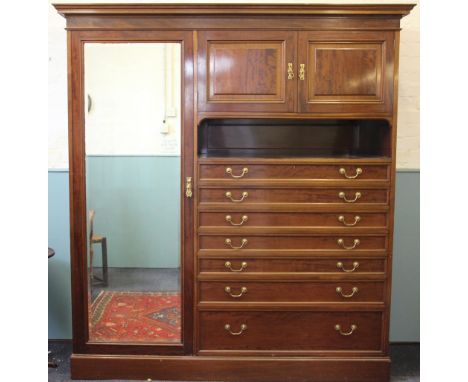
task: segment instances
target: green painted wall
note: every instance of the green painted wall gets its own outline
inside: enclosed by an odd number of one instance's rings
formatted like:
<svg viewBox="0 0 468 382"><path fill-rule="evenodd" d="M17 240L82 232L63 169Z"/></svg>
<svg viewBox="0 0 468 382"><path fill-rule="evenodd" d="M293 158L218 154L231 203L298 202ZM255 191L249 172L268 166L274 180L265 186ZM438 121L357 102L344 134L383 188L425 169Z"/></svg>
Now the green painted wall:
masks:
<svg viewBox="0 0 468 382"><path fill-rule="evenodd" d="M87 185L87 207L95 210L94 233L107 237L108 253L108 262L110 267L171 268L179 267L180 261L180 157L144 156L88 156L86 160ZM100 264L100 246L96 245L96 267Z"/></svg>
<svg viewBox="0 0 468 382"><path fill-rule="evenodd" d="M397 172L397 179L394 256L391 325L390 340L395 341L415 342L419 341L419 171L412 172ZM68 178L68 172L55 172L49 171L49 245L56 250L56 254L49 262L49 339L60 339L71 338L70 274L69 255ZM155 181L163 179L170 174L154 170ZM139 176L137 172L130 175L127 179L134 181L139 181ZM108 167L103 162L99 168L103 171ZM142 208L148 205L144 203L137 208ZM127 184L120 184L125 189ZM158 213L154 209L153 214Z"/></svg>

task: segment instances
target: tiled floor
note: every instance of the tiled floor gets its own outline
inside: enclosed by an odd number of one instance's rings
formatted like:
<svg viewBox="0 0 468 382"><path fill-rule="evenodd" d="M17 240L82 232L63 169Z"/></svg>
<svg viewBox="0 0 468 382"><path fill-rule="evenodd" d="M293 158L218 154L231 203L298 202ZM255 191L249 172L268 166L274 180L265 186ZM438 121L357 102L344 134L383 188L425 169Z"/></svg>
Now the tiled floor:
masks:
<svg viewBox="0 0 468 382"><path fill-rule="evenodd" d="M420 358L419 353L419 344L395 344L391 346L392 368L392 373L391 382L419 382L419 362ZM71 341L49 341L49 348L52 352L52 357L59 366L55 369L49 368L49 382L62 382L71 381L70 376L70 370L69 359L71 352Z"/></svg>

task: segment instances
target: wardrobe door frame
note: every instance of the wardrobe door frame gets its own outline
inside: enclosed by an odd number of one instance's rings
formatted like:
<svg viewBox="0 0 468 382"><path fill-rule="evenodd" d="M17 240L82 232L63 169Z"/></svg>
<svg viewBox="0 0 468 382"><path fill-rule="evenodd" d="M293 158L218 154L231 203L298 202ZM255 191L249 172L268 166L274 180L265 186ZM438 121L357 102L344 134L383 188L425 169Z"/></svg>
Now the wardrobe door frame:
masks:
<svg viewBox="0 0 468 382"><path fill-rule="evenodd" d="M73 354L122 354L145 355L180 355L192 353L193 337L193 223L194 213L192 199L185 198L184 179L188 176L194 177L194 159L193 110L194 84L193 39L191 31L133 31L67 30L68 57L69 171L71 271L73 331ZM132 43L160 43L169 42L181 44L181 183L181 283L182 321L181 344L98 343L89 341L88 295L89 291L86 253L87 249L86 183L85 160L84 68L84 43Z"/></svg>

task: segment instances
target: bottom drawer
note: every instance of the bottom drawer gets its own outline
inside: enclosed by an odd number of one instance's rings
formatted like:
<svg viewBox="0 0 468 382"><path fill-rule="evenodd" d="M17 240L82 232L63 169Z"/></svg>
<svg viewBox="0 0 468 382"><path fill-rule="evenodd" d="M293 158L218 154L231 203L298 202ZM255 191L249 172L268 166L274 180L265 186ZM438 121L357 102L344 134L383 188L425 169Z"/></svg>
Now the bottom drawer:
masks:
<svg viewBox="0 0 468 382"><path fill-rule="evenodd" d="M257 350L261 351L280 350L299 351L303 350L332 351L346 350L367 351L380 351L381 347L382 312L343 312L291 311L285 312L277 311L271 312L205 311L200 313L200 350Z"/></svg>

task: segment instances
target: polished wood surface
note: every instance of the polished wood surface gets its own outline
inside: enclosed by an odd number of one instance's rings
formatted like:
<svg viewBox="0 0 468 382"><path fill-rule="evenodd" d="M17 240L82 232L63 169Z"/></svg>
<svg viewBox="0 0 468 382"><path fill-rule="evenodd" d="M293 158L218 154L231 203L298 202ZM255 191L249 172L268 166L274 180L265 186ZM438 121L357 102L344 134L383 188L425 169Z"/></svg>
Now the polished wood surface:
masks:
<svg viewBox="0 0 468 382"><path fill-rule="evenodd" d="M409 13L414 4L373 5L321 4L311 5L61 4L55 7L67 20L68 39L71 250L74 353L72 360L73 378L185 379L239 381L389 381L388 344L394 214L398 67L400 18ZM179 41L183 46L182 105L182 176L194 177L194 197L182 199L182 244L183 344L171 346L119 344L97 344L88 342L88 321L86 261L86 215L84 145L83 42ZM234 200L249 192L241 203L226 198L228 190ZM248 290L239 298L226 293L226 285L234 296L244 288ZM248 327L238 335L231 335L224 325L236 334L244 323ZM362 195L354 202L346 202L358 193Z"/></svg>

